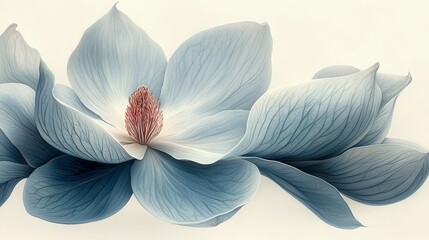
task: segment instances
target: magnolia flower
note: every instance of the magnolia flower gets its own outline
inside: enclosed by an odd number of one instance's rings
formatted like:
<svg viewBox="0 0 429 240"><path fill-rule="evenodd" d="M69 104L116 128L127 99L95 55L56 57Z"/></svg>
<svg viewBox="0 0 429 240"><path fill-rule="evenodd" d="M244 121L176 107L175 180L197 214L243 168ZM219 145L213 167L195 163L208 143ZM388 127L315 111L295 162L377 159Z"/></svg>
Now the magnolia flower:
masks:
<svg viewBox="0 0 429 240"><path fill-rule="evenodd" d="M49 146L53 146L60 154L46 155L42 152L37 154L46 164L37 168L27 179L24 191L24 204L29 213L45 220L60 223L82 223L98 220L112 215L123 207L133 193L144 208L159 218L178 224L196 226L216 225L230 217L254 195L259 183L260 175L256 166L248 161L240 159L218 161L238 143L244 133L249 109L268 87L271 75L271 51L272 41L268 25L247 22L225 25L201 32L184 42L167 62L163 51L147 34L114 6L110 11L87 30L70 58L68 65L68 75L72 88L62 85L54 85L53 75L36 52L14 36L18 34L12 25L4 34L6 49L11 52L4 61L3 68L13 74L24 72L27 78L4 78L1 82L13 82L15 89L5 96L5 105L10 98L29 99L22 104L33 112L37 135ZM21 144L27 144L28 149L37 148L30 140L26 141L21 137ZM9 137L16 131L11 124ZM16 46L25 46L18 53ZM14 115L10 118L21 118Z"/></svg>
<svg viewBox="0 0 429 240"><path fill-rule="evenodd" d="M193 226L214 226L233 216L256 193L260 174L269 177L329 224L343 228L361 227L338 191L362 202L372 204L387 204L401 200L412 194L428 176L427 151L411 143L386 139L397 95L412 81L410 76L397 76L378 73L378 64L362 71L350 66L332 66L319 71L312 80L298 85L265 92L270 82L271 39L268 24L240 23L222 26L198 33L181 45L168 62L159 46L115 7L87 30L69 60L68 73L72 88L54 84L53 76L36 51L27 46L13 25L0 38L0 105L1 153L17 170L0 166L0 171L9 173L10 183L29 176L24 189L24 204L29 213L44 220L61 223L82 223L103 219L119 211L127 202L133 193L144 208L159 218L178 224ZM15 163L13 157L19 153L23 154Z"/></svg>

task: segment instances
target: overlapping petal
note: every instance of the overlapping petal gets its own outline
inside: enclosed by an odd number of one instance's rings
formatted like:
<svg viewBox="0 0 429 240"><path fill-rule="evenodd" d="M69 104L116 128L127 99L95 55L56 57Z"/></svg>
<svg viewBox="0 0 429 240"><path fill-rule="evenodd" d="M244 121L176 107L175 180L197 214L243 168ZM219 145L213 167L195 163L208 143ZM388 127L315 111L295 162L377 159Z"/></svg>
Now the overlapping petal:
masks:
<svg viewBox="0 0 429 240"><path fill-rule="evenodd" d="M22 164L13 162L5 161L0 161L0 207L7 200L15 186L19 181L27 177L33 170L33 168L26 164Z"/></svg>
<svg viewBox="0 0 429 240"><path fill-rule="evenodd" d="M343 193L358 201L369 204L377 205L388 204L403 200L415 192L424 182L428 176L429 170L429 163L427 151L421 152L419 147L408 144L403 144L396 142L373 145L353 148L336 157L330 159L308 162L308 166L301 167L302 170L310 174L320 177L333 185Z"/></svg>
<svg viewBox="0 0 429 240"><path fill-rule="evenodd" d="M215 114L225 110L233 110L237 109L248 110L259 97L265 92L269 85L271 77L271 60L272 40L268 24L259 24L251 22L243 22L216 27L199 33L186 41L178 48L169 61L165 75L165 80L161 95L161 103L164 111L165 121L173 121L177 124L184 123L187 127L190 122L194 121L192 117L197 118Z"/></svg>
<svg viewBox="0 0 429 240"><path fill-rule="evenodd" d="M362 146L381 143L386 137L389 131L393 115L395 104L400 92L411 82L411 75L401 76L393 75L389 74L377 73L376 77L377 79L377 84L379 85L382 92L382 105L379 111L376 119L371 128L367 134L356 146Z"/></svg>
<svg viewBox="0 0 429 240"><path fill-rule="evenodd" d="M321 158L339 154L359 142L368 132L375 120L380 107L381 97L381 92L375 81L375 75L378 68L378 63L366 70L341 77L323 79L316 81L310 81L293 87L271 91L260 98L251 109L244 137L229 155L239 155L256 156L269 159L281 159L296 160Z"/></svg>
<svg viewBox="0 0 429 240"><path fill-rule="evenodd" d="M38 68L40 61L39 53L34 49L28 46L28 45L24 40L22 36L16 29L17 25L15 24L11 24L0 37L0 83L23 83L36 90L39 73L38 72Z"/></svg>
<svg viewBox="0 0 429 240"><path fill-rule="evenodd" d="M219 161L210 165L202 165L189 161L179 161L163 153L149 148L143 161L135 161L131 169L131 180L132 188L136 197L143 206L154 215L167 221L182 225L217 224L231 216L231 212L247 203L254 194L259 184L259 172L255 165L243 160Z"/></svg>
<svg viewBox="0 0 429 240"><path fill-rule="evenodd" d="M33 168L29 167L19 151L9 140L4 133L0 129L0 206L7 200L15 186L19 181L26 177L32 172Z"/></svg>
<svg viewBox="0 0 429 240"><path fill-rule="evenodd" d="M0 84L0 128L8 138L18 149L30 166L35 167L41 166L54 157L58 156L60 153L46 142L40 135L37 129L34 118L35 100L35 91L26 85L17 83L6 83L4 84Z"/></svg>
<svg viewBox="0 0 429 240"><path fill-rule="evenodd" d="M63 104L68 98L64 97L61 102L57 101L52 94L54 83L53 75L42 61L40 68L40 79L36 94L36 121L37 127L42 137L50 144L63 152L74 156L80 158L103 163L120 163L132 159L133 151L127 152L123 146L114 138L99 124L94 119L67 105ZM79 103L75 102L71 106L75 106Z"/></svg>
<svg viewBox="0 0 429 240"><path fill-rule="evenodd" d="M411 75L402 76L380 73L376 73L376 79L377 83L381 90L382 94L382 98L379 112L373 125L366 135L356 146L361 146L381 143L388 133L393 115L393 112L396 100L399 94L411 81ZM356 68L351 66L343 66L333 66L327 67L317 72L313 78L314 79L321 79L325 78L345 76L360 71Z"/></svg>
<svg viewBox="0 0 429 240"><path fill-rule="evenodd" d="M0 161L6 161L18 163L22 164L26 164L27 163L24 158L20 152L12 143L7 137L1 129L0 130Z"/></svg>
<svg viewBox="0 0 429 240"><path fill-rule="evenodd" d="M163 82L166 65L166 58L161 48L140 28L114 6L110 11L87 30L71 56L68 65L68 74L71 85L82 102L90 109L111 124L124 129L125 110L128 103L128 97L142 85L147 86L152 93L159 96Z"/></svg>
<svg viewBox="0 0 429 240"><path fill-rule="evenodd" d="M130 182L130 172L131 162L119 164L102 164L79 159L73 157L68 155L64 155L54 159L43 166L35 170L27 180L24 190L24 203L27 211L34 216L51 222L67 224L73 224L90 222L100 220L108 217L119 211L129 200L132 194Z"/></svg>
<svg viewBox="0 0 429 240"><path fill-rule="evenodd" d="M337 189L323 180L303 172L294 167L280 162L257 158L245 158L249 161L255 164L261 172L261 174L267 176L301 202L320 218L326 222L334 226L347 229L361 227L362 225L356 220L348 206L339 193Z"/></svg>
<svg viewBox="0 0 429 240"><path fill-rule="evenodd" d="M166 125L162 133L150 143L150 146L166 153L177 159L191 160L203 164L210 164L220 159L238 143L244 134L246 129L246 123L249 111L245 110L228 110L197 120L187 128L180 130L175 130L173 127Z"/></svg>

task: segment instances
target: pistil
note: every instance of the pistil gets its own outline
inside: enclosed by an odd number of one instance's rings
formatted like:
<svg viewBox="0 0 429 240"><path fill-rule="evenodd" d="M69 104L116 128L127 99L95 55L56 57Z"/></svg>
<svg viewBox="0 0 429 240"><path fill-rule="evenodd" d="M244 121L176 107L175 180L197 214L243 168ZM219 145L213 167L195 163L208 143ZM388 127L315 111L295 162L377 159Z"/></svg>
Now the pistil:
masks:
<svg viewBox="0 0 429 240"><path fill-rule="evenodd" d="M158 135L161 131L163 127L163 116L162 112L160 108L160 104L156 97L150 92L146 86L140 86L128 99L129 103L126 109L125 118L125 124L128 134L141 144L146 144Z"/></svg>

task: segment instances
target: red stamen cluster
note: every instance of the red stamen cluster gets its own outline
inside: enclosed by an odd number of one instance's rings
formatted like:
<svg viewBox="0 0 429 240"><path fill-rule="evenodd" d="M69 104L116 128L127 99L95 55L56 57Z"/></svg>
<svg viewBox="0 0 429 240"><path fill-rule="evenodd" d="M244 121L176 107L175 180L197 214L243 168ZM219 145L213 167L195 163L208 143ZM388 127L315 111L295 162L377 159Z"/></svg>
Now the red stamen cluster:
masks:
<svg viewBox="0 0 429 240"><path fill-rule="evenodd" d="M155 96L154 97L147 87L141 85L129 98L129 104L126 109L125 118L125 125L129 135L133 137L136 141L142 144L146 144L159 134L161 132L163 125L163 115L158 101Z"/></svg>

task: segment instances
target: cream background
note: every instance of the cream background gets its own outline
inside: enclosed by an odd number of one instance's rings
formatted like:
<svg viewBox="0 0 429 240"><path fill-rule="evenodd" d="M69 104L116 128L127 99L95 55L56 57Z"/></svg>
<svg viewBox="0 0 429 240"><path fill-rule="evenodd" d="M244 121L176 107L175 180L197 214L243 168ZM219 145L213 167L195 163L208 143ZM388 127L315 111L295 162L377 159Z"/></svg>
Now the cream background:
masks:
<svg viewBox="0 0 429 240"><path fill-rule="evenodd" d="M404 75L410 70L414 80L402 94L397 104L392 127L389 136L412 140L429 149L429 93L429 22L428 5L423 1L343 1L339 0L317 1L232 1L228 0L206 1L189 0L181 1L151 0L143 1L120 1L118 7L162 46L167 56L171 56L177 46L190 36L200 31L217 25L246 20L269 23L274 41L272 86L281 86L292 82L310 79L314 73L322 67L334 64L347 64L365 68L377 61L381 63L380 71ZM127 206L115 216L99 222L76 226L52 224L29 216L25 211L21 199L24 181L19 184L8 201L0 209L0 239L7 239L427 239L426 232L429 209L429 183L424 184L419 191L405 201L390 206L370 207L347 199L356 217L367 227L351 231L338 229L325 224L296 200L267 179L263 179L259 191L253 200L231 219L218 227L206 229L197 229L173 225L157 219L144 210L133 197ZM57 82L67 83L66 68L68 57L77 44L84 30L109 10L116 0L102 1L67 0L57 1L32 1L0 0L0 28L2 32L10 23L17 23L19 30L30 45L37 48L57 77Z"/></svg>

